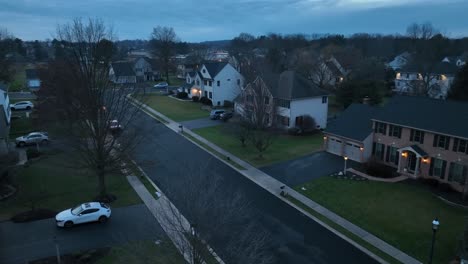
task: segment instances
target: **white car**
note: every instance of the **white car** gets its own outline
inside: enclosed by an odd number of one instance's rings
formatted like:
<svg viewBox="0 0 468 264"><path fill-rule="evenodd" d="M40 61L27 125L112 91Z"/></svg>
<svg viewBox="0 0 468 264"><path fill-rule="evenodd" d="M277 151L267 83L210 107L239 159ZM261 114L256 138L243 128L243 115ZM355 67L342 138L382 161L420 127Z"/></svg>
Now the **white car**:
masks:
<svg viewBox="0 0 468 264"><path fill-rule="evenodd" d="M48 134L47 132L32 132L27 135L15 138L15 142L18 147L22 147L26 145L36 144L38 143L42 144L46 144L49 143L49 139Z"/></svg>
<svg viewBox="0 0 468 264"><path fill-rule="evenodd" d="M155 85L154 84L154 88L158 88L163 89L168 87L168 83L166 82L163 82L159 83Z"/></svg>
<svg viewBox="0 0 468 264"><path fill-rule="evenodd" d="M22 101L11 104L10 105L10 109L14 111L15 110L29 110L33 108L34 106L32 102L30 101Z"/></svg>
<svg viewBox="0 0 468 264"><path fill-rule="evenodd" d="M111 214L111 210L110 206L104 203L96 202L88 202L76 206L72 208L67 209L57 214L55 218L56 220L56 225L59 227L72 227L73 225L91 222L96 222L105 223L110 218Z"/></svg>

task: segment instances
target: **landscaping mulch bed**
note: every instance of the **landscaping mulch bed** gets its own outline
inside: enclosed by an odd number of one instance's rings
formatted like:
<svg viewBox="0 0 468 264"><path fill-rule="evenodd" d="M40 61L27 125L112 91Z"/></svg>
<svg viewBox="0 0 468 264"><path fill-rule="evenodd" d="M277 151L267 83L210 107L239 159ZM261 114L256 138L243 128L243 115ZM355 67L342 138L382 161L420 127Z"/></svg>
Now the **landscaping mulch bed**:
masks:
<svg viewBox="0 0 468 264"><path fill-rule="evenodd" d="M104 248L100 249L89 250L75 254L68 254L62 255L60 259L62 264L85 264L94 263L101 258L105 256L110 252L110 248ZM48 257L33 261L30 261L29 264L54 264L58 263L56 255Z"/></svg>
<svg viewBox="0 0 468 264"><path fill-rule="evenodd" d="M350 172L346 172L346 174L340 173L334 173L328 176L338 179L354 180L357 181L364 181L368 180L367 178L359 176L359 175L354 174Z"/></svg>
<svg viewBox="0 0 468 264"><path fill-rule="evenodd" d="M10 219L15 223L21 223L39 220L55 217L58 212L49 209L45 209L39 208L41 209L37 209L20 213L15 215Z"/></svg>
<svg viewBox="0 0 468 264"><path fill-rule="evenodd" d="M410 179L407 180L403 181L403 183L411 185L428 190L434 194L434 195L438 196L451 203L453 203L462 206L468 206L468 201L463 201L462 198L462 193L459 192L452 189L448 189L446 184L429 184L424 182L420 180Z"/></svg>

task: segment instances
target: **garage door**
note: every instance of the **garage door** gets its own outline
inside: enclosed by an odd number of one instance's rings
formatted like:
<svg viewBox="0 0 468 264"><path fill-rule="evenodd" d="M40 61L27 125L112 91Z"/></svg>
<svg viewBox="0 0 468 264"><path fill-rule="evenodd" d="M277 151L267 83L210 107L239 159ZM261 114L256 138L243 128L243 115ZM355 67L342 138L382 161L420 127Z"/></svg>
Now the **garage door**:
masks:
<svg viewBox="0 0 468 264"><path fill-rule="evenodd" d="M345 145L345 150L344 152L347 157L352 160L360 162L361 160L361 153L360 146L357 145L352 143L346 142Z"/></svg>
<svg viewBox="0 0 468 264"><path fill-rule="evenodd" d="M333 154L340 155L342 155L342 141L338 139L334 138L329 138L329 140L327 146L327 151Z"/></svg>

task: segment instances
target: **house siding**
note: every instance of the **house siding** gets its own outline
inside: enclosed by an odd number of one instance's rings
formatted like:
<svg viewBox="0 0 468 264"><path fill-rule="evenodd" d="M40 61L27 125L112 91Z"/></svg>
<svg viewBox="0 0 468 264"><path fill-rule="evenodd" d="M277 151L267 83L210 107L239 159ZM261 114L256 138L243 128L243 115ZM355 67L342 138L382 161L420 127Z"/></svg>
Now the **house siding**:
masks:
<svg viewBox="0 0 468 264"><path fill-rule="evenodd" d="M224 106L224 101L233 101L240 93L244 83L244 78L231 64L227 64L213 79L212 86L208 86L207 90L213 92L213 96L212 101L214 106L221 105L219 106ZM218 88L217 84L218 80L220 82L220 86ZM238 79L240 80L240 84L238 84Z"/></svg>
<svg viewBox="0 0 468 264"><path fill-rule="evenodd" d="M318 97L304 99L296 100L291 101L290 112L290 127L294 127L296 125L295 122L296 117L305 115L309 115L315 119L317 125L322 129L326 128L328 111L328 99L326 103L322 103L322 96Z"/></svg>

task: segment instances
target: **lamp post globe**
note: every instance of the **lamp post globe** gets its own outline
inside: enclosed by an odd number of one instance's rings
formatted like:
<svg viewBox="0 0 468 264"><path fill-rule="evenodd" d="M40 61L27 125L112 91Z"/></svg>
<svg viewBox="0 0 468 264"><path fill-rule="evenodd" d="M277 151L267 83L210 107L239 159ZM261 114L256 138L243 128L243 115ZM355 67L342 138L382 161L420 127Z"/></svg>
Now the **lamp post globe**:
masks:
<svg viewBox="0 0 468 264"><path fill-rule="evenodd" d="M432 232L433 230L432 239L431 248L429 262L427 263L432 264L433 252L434 252L435 236L437 231L440 224L437 218L435 218L432 222Z"/></svg>

